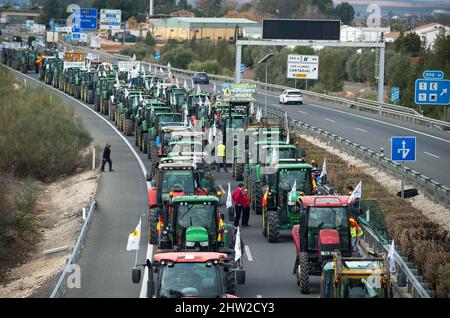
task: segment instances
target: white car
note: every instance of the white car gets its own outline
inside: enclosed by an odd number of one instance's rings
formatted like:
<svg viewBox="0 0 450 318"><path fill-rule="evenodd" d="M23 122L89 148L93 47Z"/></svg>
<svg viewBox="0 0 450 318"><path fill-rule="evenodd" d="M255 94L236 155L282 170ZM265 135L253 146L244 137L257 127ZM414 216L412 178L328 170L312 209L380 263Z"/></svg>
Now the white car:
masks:
<svg viewBox="0 0 450 318"><path fill-rule="evenodd" d="M279 97L279 103L282 104L294 103L297 104L303 104L303 94L299 91L301 90L294 89L290 89L288 90L284 90L282 94Z"/></svg>

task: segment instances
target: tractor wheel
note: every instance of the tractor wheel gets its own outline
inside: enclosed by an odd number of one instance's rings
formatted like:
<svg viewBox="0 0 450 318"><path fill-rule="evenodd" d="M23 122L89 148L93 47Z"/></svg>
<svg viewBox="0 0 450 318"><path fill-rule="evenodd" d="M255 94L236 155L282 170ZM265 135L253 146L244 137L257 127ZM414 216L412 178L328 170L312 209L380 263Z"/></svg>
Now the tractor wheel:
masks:
<svg viewBox="0 0 450 318"><path fill-rule="evenodd" d="M266 237L268 236L267 225L268 224L267 215L268 211L263 211L262 214L262 224L263 222L262 226L263 230L262 233L264 237ZM263 209L265 209L264 207Z"/></svg>
<svg viewBox="0 0 450 318"><path fill-rule="evenodd" d="M307 253L300 253L299 260L299 264L297 270L297 280L300 287L300 290L302 294L309 294L309 264L308 257Z"/></svg>
<svg viewBox="0 0 450 318"><path fill-rule="evenodd" d="M116 127L119 127L119 113L117 109L118 108L116 108L114 116L114 120Z"/></svg>
<svg viewBox="0 0 450 318"><path fill-rule="evenodd" d="M268 236L267 238L269 242L274 243L278 243L279 241L279 225L280 225L278 212L276 211L268 211L266 221L267 219L267 232Z"/></svg>
<svg viewBox="0 0 450 318"><path fill-rule="evenodd" d="M151 159L152 163L154 166L158 163L159 159L158 154L158 148L155 142L153 140L152 142L152 146L151 151L152 151L151 155Z"/></svg>
<svg viewBox="0 0 450 318"><path fill-rule="evenodd" d="M139 130L136 124L135 127L134 132L135 142L135 146L136 146L140 145L138 143L138 132ZM140 135L140 132L139 133Z"/></svg>
<svg viewBox="0 0 450 318"><path fill-rule="evenodd" d="M244 164L242 163L235 163L235 180L238 181L243 181L244 168Z"/></svg>
<svg viewBox="0 0 450 318"><path fill-rule="evenodd" d="M87 90L87 103L89 104L93 104L94 98L94 94L93 90Z"/></svg>
<svg viewBox="0 0 450 318"><path fill-rule="evenodd" d="M124 132L126 136L131 136L133 132L133 126L132 119L130 118L126 118L125 121L125 130Z"/></svg>
<svg viewBox="0 0 450 318"><path fill-rule="evenodd" d="M123 113L122 112L119 116L119 129L122 133L124 130L125 114Z"/></svg>
<svg viewBox="0 0 450 318"><path fill-rule="evenodd" d="M114 105L110 100L108 103L108 109L109 117L111 121L114 121L114 116L115 112Z"/></svg>
<svg viewBox="0 0 450 318"><path fill-rule="evenodd" d="M143 135L143 153L147 153L148 151L148 135L149 134L145 133Z"/></svg>
<svg viewBox="0 0 450 318"><path fill-rule="evenodd" d="M230 270L230 271L224 274L226 275L225 278L226 290L227 294L235 294L235 272L234 270ZM233 269L237 266L233 265L232 266L232 262L234 264L234 259L229 265L230 269L233 268Z"/></svg>
<svg viewBox="0 0 450 318"><path fill-rule="evenodd" d="M254 191L254 195L255 199L254 206L255 213L258 215L261 215L262 213L262 199L263 195L261 186L260 186L259 182L255 182Z"/></svg>
<svg viewBox="0 0 450 318"><path fill-rule="evenodd" d="M148 210L149 238L149 243L157 246L158 242L157 224L159 221L158 213L157 209L150 209Z"/></svg>
<svg viewBox="0 0 450 318"><path fill-rule="evenodd" d="M75 98L77 99L81 99L81 90L79 86L75 86Z"/></svg>
<svg viewBox="0 0 450 318"><path fill-rule="evenodd" d="M94 110L98 112L100 107L100 103L99 96L95 95L94 98Z"/></svg>

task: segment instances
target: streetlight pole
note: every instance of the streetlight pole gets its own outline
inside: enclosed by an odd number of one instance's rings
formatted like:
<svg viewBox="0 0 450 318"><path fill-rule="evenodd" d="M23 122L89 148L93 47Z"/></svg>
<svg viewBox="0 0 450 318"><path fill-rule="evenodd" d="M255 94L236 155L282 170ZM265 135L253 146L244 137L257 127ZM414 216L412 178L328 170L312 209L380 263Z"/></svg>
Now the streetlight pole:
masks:
<svg viewBox="0 0 450 318"><path fill-rule="evenodd" d="M264 103L265 109L265 118L267 115L267 99L268 81L268 63L266 63L265 70L265 105ZM256 63L258 64L266 62L269 59L274 55L274 53L270 53L265 56L259 61Z"/></svg>

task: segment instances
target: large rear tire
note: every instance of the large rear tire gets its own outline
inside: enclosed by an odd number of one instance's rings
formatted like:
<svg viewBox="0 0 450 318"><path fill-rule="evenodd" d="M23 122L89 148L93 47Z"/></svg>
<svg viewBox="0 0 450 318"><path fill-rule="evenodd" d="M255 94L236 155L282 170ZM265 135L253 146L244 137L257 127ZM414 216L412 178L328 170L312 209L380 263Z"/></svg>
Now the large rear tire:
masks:
<svg viewBox="0 0 450 318"><path fill-rule="evenodd" d="M148 213L149 234L149 243L154 245L158 245L158 240L157 225L159 221L158 210L156 209L149 208Z"/></svg>
<svg viewBox="0 0 450 318"><path fill-rule="evenodd" d="M93 104L94 100L94 91L92 90L87 90L87 103L89 104Z"/></svg>
<svg viewBox="0 0 450 318"><path fill-rule="evenodd" d="M259 182L255 182L254 191L255 200L254 205L255 214L260 215L262 214L262 198L263 196L262 189Z"/></svg>
<svg viewBox="0 0 450 318"><path fill-rule="evenodd" d="M238 181L243 181L244 171L244 164L242 163L235 163L235 180Z"/></svg>
<svg viewBox="0 0 450 318"><path fill-rule="evenodd" d="M148 151L148 134L145 134L144 132L143 137L143 153L147 153Z"/></svg>
<svg viewBox="0 0 450 318"><path fill-rule="evenodd" d="M132 119L130 118L126 118L125 121L125 132L124 132L126 136L131 136L133 133L133 126Z"/></svg>
<svg viewBox="0 0 450 318"><path fill-rule="evenodd" d="M279 241L279 224L279 216L277 211L267 211L267 218L268 236L267 238L270 243L278 243Z"/></svg>
<svg viewBox="0 0 450 318"><path fill-rule="evenodd" d="M297 270L297 280L299 284L301 293L304 294L309 294L310 285L309 280L309 264L308 257L307 253L300 253L299 260L299 264Z"/></svg>

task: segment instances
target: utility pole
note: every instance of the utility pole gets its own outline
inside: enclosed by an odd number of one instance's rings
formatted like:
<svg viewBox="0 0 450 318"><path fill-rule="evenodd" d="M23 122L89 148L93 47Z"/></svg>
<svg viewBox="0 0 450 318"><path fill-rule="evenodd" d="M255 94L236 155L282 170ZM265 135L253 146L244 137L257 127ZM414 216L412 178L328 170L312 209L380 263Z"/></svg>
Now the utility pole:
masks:
<svg viewBox="0 0 450 318"><path fill-rule="evenodd" d="M267 88L268 80L268 65L267 60L271 58L274 54L275 53L270 53L265 56L259 61L256 63L258 64L266 62L265 69L265 82L266 86L265 91L265 101L264 105L265 111L265 117L267 114L267 94L268 86Z"/></svg>
<svg viewBox="0 0 450 318"><path fill-rule="evenodd" d="M149 0L149 17L152 17L153 15L153 0Z"/></svg>

